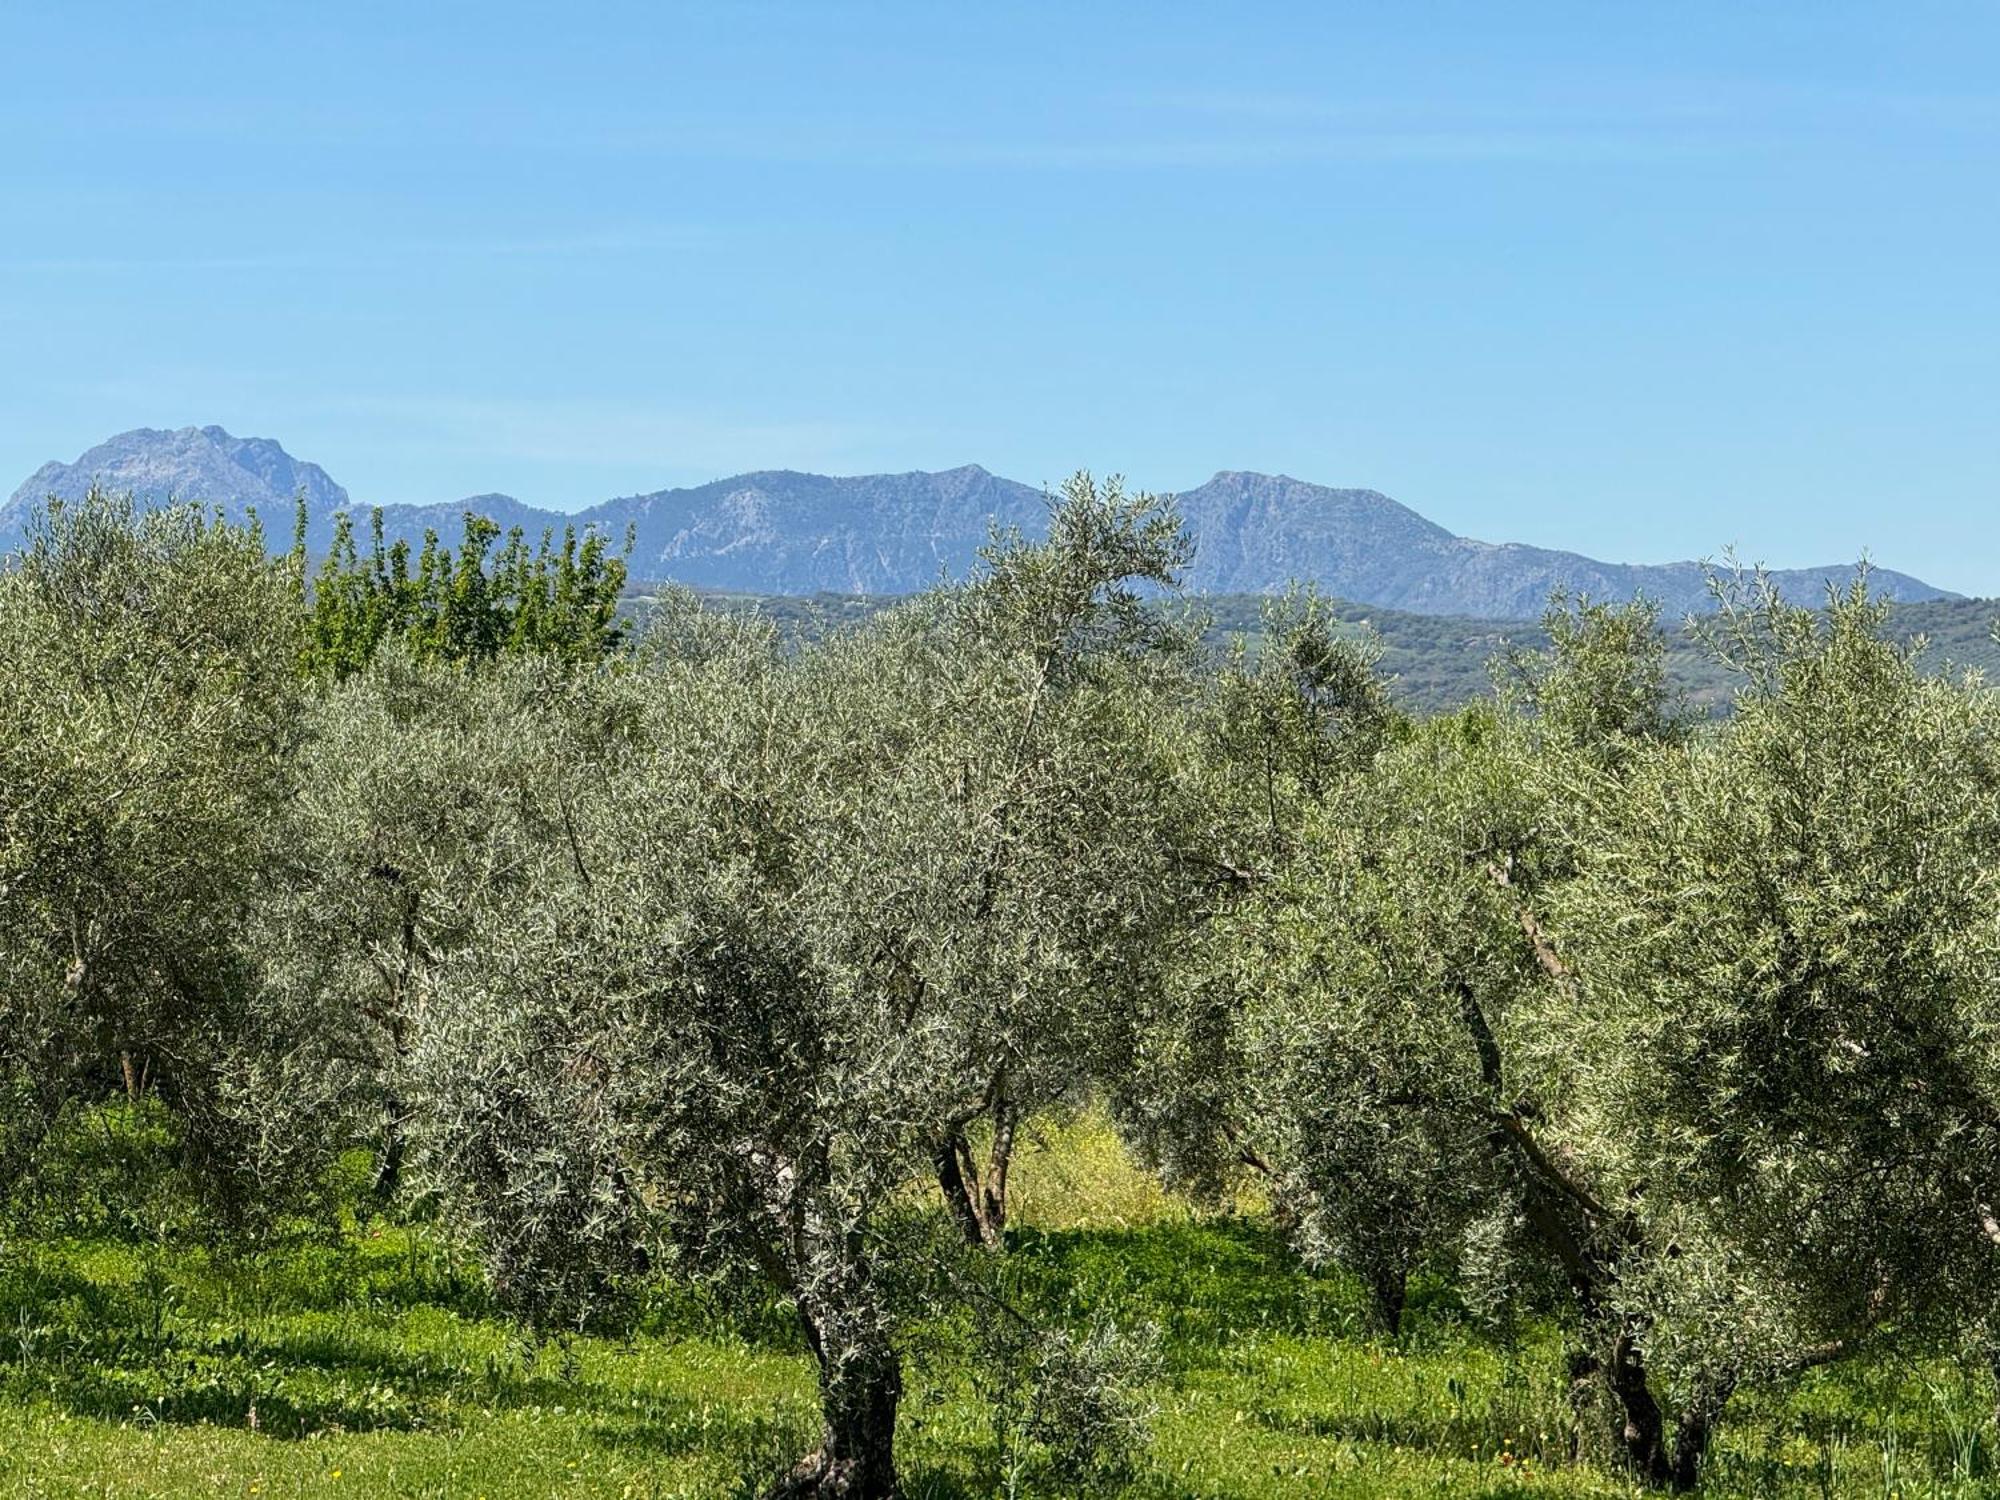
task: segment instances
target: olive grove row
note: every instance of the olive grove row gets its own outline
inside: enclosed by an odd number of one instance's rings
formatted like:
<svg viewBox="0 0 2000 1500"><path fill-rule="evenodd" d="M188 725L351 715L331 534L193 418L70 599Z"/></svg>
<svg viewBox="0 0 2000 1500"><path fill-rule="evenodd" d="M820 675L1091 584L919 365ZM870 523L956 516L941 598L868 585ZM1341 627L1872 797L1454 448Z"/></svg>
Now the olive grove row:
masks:
<svg viewBox="0 0 2000 1500"><path fill-rule="evenodd" d="M1138 1157L1181 1191L1216 1197L1253 1177L1302 1255L1358 1276L1392 1330L1413 1271L1446 1273L1481 1316L1556 1318L1568 1332L1577 1417L1649 1483L1688 1488L1736 1390L1900 1343L1983 1358L2000 1345L2000 701L1984 684L1924 677L1860 591L1808 612L1741 584L1712 626L1743 687L1727 720L1695 724L1668 700L1653 613L1574 602L1551 611L1552 650L1503 664L1496 699L1423 722L1398 714L1363 647L1334 633L1308 596L1280 604L1250 649L1216 650L1171 587L1191 548L1169 504L1078 476L1053 503L1046 541L996 536L977 575L808 644L670 595L620 642L593 550L582 602L473 630L446 619L479 570L426 565L430 593L340 556L314 580L244 527L100 498L51 513L0 582L0 1173L20 1184L64 1118L128 1091L156 1097L229 1234L306 1203L335 1151L366 1145L383 1194L426 1195L477 1248L496 1294L544 1332L602 1315L643 1279L735 1268L787 1298L818 1366L825 1434L776 1494L890 1496L906 1336L916 1311L991 1299L979 1267L1007 1254L1008 1172L1018 1133L1048 1111L1102 1103Z"/></svg>

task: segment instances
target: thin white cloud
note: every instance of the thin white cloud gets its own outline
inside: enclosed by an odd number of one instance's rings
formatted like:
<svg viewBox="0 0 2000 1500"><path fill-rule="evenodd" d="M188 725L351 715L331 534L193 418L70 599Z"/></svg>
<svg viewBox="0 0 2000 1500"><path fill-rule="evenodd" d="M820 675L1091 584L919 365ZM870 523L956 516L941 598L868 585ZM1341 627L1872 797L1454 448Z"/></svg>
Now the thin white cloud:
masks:
<svg viewBox="0 0 2000 1500"><path fill-rule="evenodd" d="M862 169L1119 170L1226 170L1290 164L1647 160L1744 148L1744 137L1708 137L1698 127L1707 116L1699 89L1641 107L1609 89L1583 109L1561 95L1427 100L1346 99L1282 93L1127 94L1081 116L1032 112L991 119L969 111L871 126L798 108L749 113L725 121L672 117L617 104L557 116L522 107L507 111L418 109L347 118L333 106L277 119L242 103L181 111L161 128L186 137L226 139L275 133L299 146L392 152L501 150L558 158L613 155L692 161ZM87 133L106 131L106 121L95 117L74 126Z"/></svg>
<svg viewBox="0 0 2000 1500"><path fill-rule="evenodd" d="M0 271L69 273L302 271L334 273L439 260L582 259L662 252L695 247L713 240L713 231L695 226L663 226L654 228L616 229L556 236L520 238L508 236L356 241L337 247L312 250L143 256L40 256L0 261Z"/></svg>
<svg viewBox="0 0 2000 1500"><path fill-rule="evenodd" d="M1695 136L1652 137L1603 132L1509 130L1375 130L1320 134L1256 136L1237 139L1124 140L991 144L977 142L929 143L880 160L880 165L1013 168L1039 170L1160 169L1221 169L1323 164L1412 164L1654 161L1675 159L1722 150L1724 145ZM1739 138L1726 148L1739 154L1747 144Z"/></svg>

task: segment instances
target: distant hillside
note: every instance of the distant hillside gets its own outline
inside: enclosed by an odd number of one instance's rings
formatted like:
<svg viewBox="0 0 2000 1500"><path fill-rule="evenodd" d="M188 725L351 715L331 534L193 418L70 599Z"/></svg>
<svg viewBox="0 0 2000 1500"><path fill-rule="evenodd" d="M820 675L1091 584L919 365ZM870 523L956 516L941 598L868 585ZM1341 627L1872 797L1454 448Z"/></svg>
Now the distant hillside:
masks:
<svg viewBox="0 0 2000 1500"><path fill-rule="evenodd" d="M1335 602L1334 613L1356 633L1372 633L1382 648L1381 670L1393 677L1395 697L1414 711L1435 713L1492 693L1491 663L1511 648L1534 650L1547 647L1547 637L1536 622L1428 615ZM2000 600L1952 598L1894 604L1889 618L1889 635L1903 644L1922 636L1928 641L1922 660L1931 672L1954 673L1976 670L2000 679L2000 645L1993 640L1993 627L2000 618ZM1712 711L1726 706L1741 683L1686 626L1685 618L1666 618L1668 680L1695 708ZM1255 634L1265 599L1240 595L1207 599L1222 634Z"/></svg>
<svg viewBox="0 0 2000 1500"><path fill-rule="evenodd" d="M1395 699L1413 712L1433 714L1493 694L1492 664L1511 649L1536 650L1547 646L1547 637L1536 622L1430 615L1329 601L1334 616L1355 636L1372 636L1381 648L1381 671L1391 678ZM1931 671L1957 673L1976 670L2000 680L2000 647L1991 634L2000 616L2000 599L1946 599L1894 605L1888 630L1894 639L1906 643L1921 635L1929 643L1922 659ZM787 633L809 637L856 622L896 602L895 597L836 594L793 596L716 592L703 594L710 606L765 615ZM1669 682L1698 710L1724 709L1740 683L1680 621L1669 621L1667 631ZM1258 636L1268 595L1235 594L1200 597L1188 601L1211 614L1215 640Z"/></svg>
<svg viewBox="0 0 2000 1500"><path fill-rule="evenodd" d="M975 465L939 472L833 478L787 471L758 472L695 487L613 500L585 511L582 517L622 534L629 525L636 533L634 573L709 587L772 593L909 593L969 570L993 523L1039 532L1046 514L1043 494L1030 486L1000 478Z"/></svg>
<svg viewBox="0 0 2000 1500"><path fill-rule="evenodd" d="M1557 588L1620 601L1644 593L1673 617L1711 607L1703 570L1697 561L1652 565L1602 563L1580 555L1515 544L1496 545L1457 536L1384 495L1369 490L1331 489L1281 476L1228 472L1178 496L1185 516L1202 545L1188 585L1210 593L1268 593L1291 577L1308 578L1339 599L1423 614L1495 619L1535 619ZM1854 577L1852 564L1774 570L1771 576L1788 598L1817 603L1829 582L1843 586ZM1908 575L1877 569L1873 585L1888 597L1911 600L1952 597ZM1309 559L1309 569L1291 565Z"/></svg>
<svg viewBox="0 0 2000 1500"><path fill-rule="evenodd" d="M774 470L602 502L570 515L541 510L500 494L435 505L383 507L386 535L419 546L427 528L454 542L467 509L531 533L575 523L634 538L634 575L671 578L698 587L769 594L901 594L965 573L994 524L1039 532L1047 509L1042 491L970 465L944 471L838 477ZM1213 594L1273 592L1297 579L1370 608L1481 619L1533 619L1557 587L1615 600L1643 592L1674 616L1709 605L1701 570L1695 562L1646 565L1603 563L1572 553L1458 537L1377 491L1324 487L1285 477L1229 470L1178 496L1198 545L1187 586ZM18 543L27 515L50 494L75 499L94 481L156 502L169 496L218 504L237 515L255 506L279 546L289 540L294 494L305 493L311 545L323 549L349 496L316 465L297 461L269 439L239 439L214 426L124 433L67 464L45 464L0 509L0 549ZM1790 597L1810 601L1853 576L1851 564L1780 570L1772 575ZM1888 597L1912 601L1955 597L1906 575L1880 568L1874 585Z"/></svg>
<svg viewBox="0 0 2000 1500"><path fill-rule="evenodd" d="M762 473L593 506L579 518L637 536L634 572L704 587L772 594L911 592L969 567L991 521L1037 532L1047 504L1041 491L970 466L950 471L837 479L786 472ZM1278 476L1227 471L1177 497L1198 546L1186 586L1205 593L1271 593L1303 579L1340 598L1417 613L1508 619L1536 618L1558 586L1613 600L1644 593L1674 616L1710 607L1702 566L1693 561L1653 566L1602 563L1574 554L1460 538L1375 491L1328 488ZM1817 602L1829 582L1844 586L1855 570L1846 564L1772 572L1787 597ZM1913 600L1952 597L1908 575L1877 568L1873 585L1890 598Z"/></svg>

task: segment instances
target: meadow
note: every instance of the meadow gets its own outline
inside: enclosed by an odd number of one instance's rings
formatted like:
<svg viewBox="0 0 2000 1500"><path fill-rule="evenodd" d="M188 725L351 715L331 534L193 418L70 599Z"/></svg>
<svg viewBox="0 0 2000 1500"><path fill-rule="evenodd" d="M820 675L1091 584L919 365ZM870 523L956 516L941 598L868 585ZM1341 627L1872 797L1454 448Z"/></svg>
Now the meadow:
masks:
<svg viewBox="0 0 2000 1500"><path fill-rule="evenodd" d="M630 1333L532 1345L490 1305L476 1267L431 1228L377 1216L354 1170L334 1229L304 1225L267 1249L227 1253L205 1246L197 1223L103 1209L112 1180L100 1161L50 1213L74 1230L11 1241L0 1277L0 1493L10 1497L344 1496L354 1500L752 1496L813 1440L817 1414L811 1363L783 1309L742 1287L680 1284L654 1289ZM1129 1476L1092 1481L1090 1492L1160 1500L1263 1496L1619 1496L1642 1493L1598 1454L1573 1455L1559 1332L1530 1322L1501 1334L1471 1319L1448 1284L1422 1279L1399 1338L1371 1334L1358 1286L1302 1267L1253 1197L1208 1214L1170 1196L1130 1163L1109 1124L1093 1114L1037 1128L1019 1165L1017 1222L1008 1253L1028 1267L1039 1316L1082 1326L1101 1313L1160 1330L1151 1444ZM1989 1381L1940 1359L1908 1365L1879 1360L1812 1376L1779 1399L1740 1392L1699 1493L1716 1496L1960 1497L1993 1494ZM1074 1493L1067 1483L1001 1443L990 1407L948 1341L919 1333L898 1455L911 1500Z"/></svg>

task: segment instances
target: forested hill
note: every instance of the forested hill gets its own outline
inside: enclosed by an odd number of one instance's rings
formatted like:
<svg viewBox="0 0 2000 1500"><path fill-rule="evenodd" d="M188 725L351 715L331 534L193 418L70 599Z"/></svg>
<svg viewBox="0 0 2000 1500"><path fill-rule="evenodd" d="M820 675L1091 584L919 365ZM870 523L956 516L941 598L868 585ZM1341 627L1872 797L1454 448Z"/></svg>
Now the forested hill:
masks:
<svg viewBox="0 0 2000 1500"><path fill-rule="evenodd" d="M1493 691L1489 662L1512 646L1538 650L1549 643L1537 622L1426 615L1372 608L1340 601L1333 605L1336 614L1358 632L1371 629L1382 646L1382 669L1394 677L1393 690L1406 707L1425 712L1449 708ZM1922 661L1933 672L1979 671L2000 677L2000 649L1991 632L2000 615L2000 599L1942 599L1895 603L1890 616L1890 635L1904 643L1921 636L1928 642ZM1741 680L1722 665L1682 618L1667 620L1667 665L1671 684L1698 707L1726 704ZM1209 600L1221 631L1254 634L1265 599L1238 595Z"/></svg>
<svg viewBox="0 0 2000 1500"><path fill-rule="evenodd" d="M1511 648L1539 649L1549 644L1536 621L1422 614L1331 600L1332 613L1357 635L1372 633L1382 649L1382 670L1393 678L1392 691L1405 707L1424 713L1446 710L1492 692L1491 662ZM1944 599L1894 604L1889 629L1898 641L1928 640L1922 661L1933 672L1979 671L2000 679L2000 648L1992 634L2000 615L2000 599ZM809 636L859 620L897 601L894 596L830 594L795 596L704 591L704 599L727 608L764 613L789 632ZM1672 685L1698 707L1725 705L1739 682L1680 619L1668 621L1668 668ZM1215 636L1257 636L1269 596L1239 593L1199 597L1191 602L1213 615ZM649 598L650 588L641 585L636 597Z"/></svg>
<svg viewBox="0 0 2000 1500"><path fill-rule="evenodd" d="M569 513L542 509L498 493L427 505L382 506L385 536L419 549L427 529L452 544L468 511L535 536L573 524L632 539L631 573L709 588L784 595L908 593L969 570L994 524L1039 536L1047 514L1044 490L967 465L940 471L835 477L789 471L757 471L696 486L602 500ZM1374 489L1328 487L1282 475L1229 470L1178 493L1179 508L1198 545L1187 584L1208 593L1271 593L1298 579L1372 608L1484 619L1534 619L1557 587L1609 601L1646 594L1673 616L1709 606L1701 566L1691 561L1643 565L1603 562L1571 552L1460 537ZM264 519L275 547L289 542L295 496L306 499L309 544L317 554L333 541L335 513L368 507L370 496L351 496L318 466L294 459L272 439L240 438L213 426L124 432L67 463L49 462L29 477L0 510L0 552L18 544L29 514L51 496L74 501L94 483L153 502L170 497L220 506L238 517L253 506ZM1850 563L1776 570L1772 577L1788 599L1810 603L1853 576ZM1914 601L1951 596L1909 575L1878 569L1874 586L1887 597Z"/></svg>

